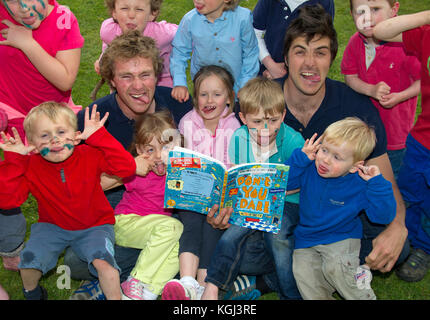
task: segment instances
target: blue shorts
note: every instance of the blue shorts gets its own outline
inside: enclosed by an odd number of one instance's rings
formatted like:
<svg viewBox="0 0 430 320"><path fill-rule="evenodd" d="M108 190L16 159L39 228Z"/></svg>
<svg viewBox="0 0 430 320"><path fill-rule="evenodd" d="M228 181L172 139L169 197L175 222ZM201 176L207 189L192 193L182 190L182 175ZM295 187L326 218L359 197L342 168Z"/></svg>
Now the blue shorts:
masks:
<svg viewBox="0 0 430 320"><path fill-rule="evenodd" d="M95 259L99 259L104 260L117 269L120 270L114 258L114 248L113 244L115 243L113 225L103 225L81 230L66 230L49 223L36 223L31 226L31 232L30 237L21 253L19 268L24 269L30 268L40 270L44 275L56 266L59 255L63 252L66 247L70 246L82 261L86 262L91 273L97 276L97 272L91 262Z"/></svg>

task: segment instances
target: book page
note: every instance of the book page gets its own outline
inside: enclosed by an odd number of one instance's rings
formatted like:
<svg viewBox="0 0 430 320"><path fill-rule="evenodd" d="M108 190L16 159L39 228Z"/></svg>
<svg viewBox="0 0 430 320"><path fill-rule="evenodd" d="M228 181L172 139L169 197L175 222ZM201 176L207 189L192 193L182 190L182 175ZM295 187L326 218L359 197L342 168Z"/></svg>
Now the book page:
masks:
<svg viewBox="0 0 430 320"><path fill-rule="evenodd" d="M188 210L201 213L206 214L214 204L220 204L225 172L225 167L217 160L190 150L182 148L175 148L169 155L167 170L164 207Z"/></svg>

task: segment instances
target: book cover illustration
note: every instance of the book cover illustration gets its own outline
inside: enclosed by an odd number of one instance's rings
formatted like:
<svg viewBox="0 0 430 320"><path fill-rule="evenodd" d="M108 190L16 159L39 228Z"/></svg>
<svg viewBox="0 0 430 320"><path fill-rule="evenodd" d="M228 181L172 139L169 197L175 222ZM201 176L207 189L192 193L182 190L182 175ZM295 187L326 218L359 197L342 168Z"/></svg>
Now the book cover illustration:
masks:
<svg viewBox="0 0 430 320"><path fill-rule="evenodd" d="M227 170L224 164L215 159L187 149L177 147L169 153L167 169L164 205L167 208L173 208L193 211L206 214L213 205L217 204L221 207L233 207L234 211L229 221L230 223L253 229L275 233L279 232L281 225L289 167L282 164L258 163L245 164L239 165Z"/></svg>
<svg viewBox="0 0 430 320"><path fill-rule="evenodd" d="M226 195L224 203L224 207L229 207L233 206L234 211L229 221L230 223L249 228L268 232L277 233L280 231L283 213L289 169L289 165L277 164L256 163L252 164L241 165L233 168L229 171L226 186Z"/></svg>

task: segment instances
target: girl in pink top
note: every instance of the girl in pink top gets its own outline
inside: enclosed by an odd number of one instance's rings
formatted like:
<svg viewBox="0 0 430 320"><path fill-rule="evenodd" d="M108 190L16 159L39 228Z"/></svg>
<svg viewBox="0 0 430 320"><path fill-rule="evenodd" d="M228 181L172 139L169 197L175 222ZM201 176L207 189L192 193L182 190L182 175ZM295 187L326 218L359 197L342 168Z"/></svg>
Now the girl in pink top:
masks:
<svg viewBox="0 0 430 320"><path fill-rule="evenodd" d="M137 170L135 175L121 180L127 189L121 201L115 208L116 222L114 227L116 243L121 246L142 249L135 266L131 272L129 278L121 284L124 299L133 300L155 300L168 280L172 279L177 273L179 269L178 251L179 247L179 241L183 228L181 223L178 219L171 217L172 211L164 208L164 193L168 152L175 146L181 146L181 137L169 112L165 110L151 114L145 114L136 123L134 140L129 150L136 156ZM106 188L109 180L103 177L102 185Z"/></svg>
<svg viewBox="0 0 430 320"><path fill-rule="evenodd" d="M210 65L201 68L194 77L194 92L193 97L194 109L186 114L180 121L179 128L185 139L185 147L215 158L223 162L228 167L232 166L228 156L228 148L233 132L241 126L233 111L235 100L235 94L233 89L234 81L230 73L225 69L219 66ZM180 240L179 258L180 266L180 280L172 280L168 282L163 290L162 298L166 300L180 300L199 299L204 290L207 267L217 242L222 234L221 230L215 229L206 222L206 216L195 212L185 211L178 214L184 226L184 231Z"/></svg>
<svg viewBox="0 0 430 320"><path fill-rule="evenodd" d="M104 0L113 18L107 19L101 24L100 35L102 42L102 52L106 49L109 43L116 37L127 31L136 29L140 31L143 36L147 36L155 39L162 58L164 62L163 70L160 76L157 85L171 88L173 84L169 69L170 59L170 55L172 48L171 43L176 33L178 26L174 24L163 21L158 22L154 21L159 13L162 2L162 0ZM95 63L95 70L99 73L98 65L99 59Z"/></svg>
<svg viewBox="0 0 430 320"><path fill-rule="evenodd" d="M27 113L35 106L46 101L71 103L71 88L76 78L79 67L81 50L84 40L80 33L78 22L72 12L67 8L58 4L55 0L10 1L0 0L0 60L2 65L0 75L0 108L4 109L9 117L8 131L11 135L10 128L16 127L22 139L25 139L22 123Z"/></svg>

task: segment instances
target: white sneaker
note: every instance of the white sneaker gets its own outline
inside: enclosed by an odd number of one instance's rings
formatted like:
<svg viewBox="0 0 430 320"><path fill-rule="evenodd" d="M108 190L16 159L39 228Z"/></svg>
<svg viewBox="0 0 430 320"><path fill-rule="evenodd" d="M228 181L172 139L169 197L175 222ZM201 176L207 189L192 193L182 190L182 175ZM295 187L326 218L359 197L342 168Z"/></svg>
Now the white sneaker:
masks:
<svg viewBox="0 0 430 320"><path fill-rule="evenodd" d="M204 291L204 287L199 286L198 288L191 285L183 283L179 280L174 279L167 282L163 290L162 295L162 300L200 300L201 296Z"/></svg>

